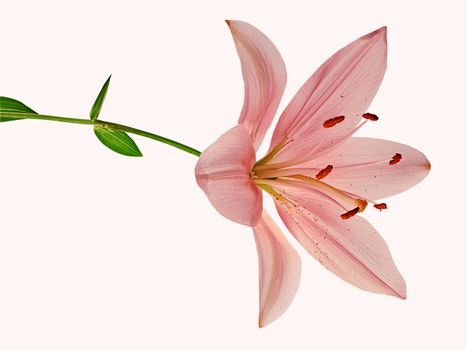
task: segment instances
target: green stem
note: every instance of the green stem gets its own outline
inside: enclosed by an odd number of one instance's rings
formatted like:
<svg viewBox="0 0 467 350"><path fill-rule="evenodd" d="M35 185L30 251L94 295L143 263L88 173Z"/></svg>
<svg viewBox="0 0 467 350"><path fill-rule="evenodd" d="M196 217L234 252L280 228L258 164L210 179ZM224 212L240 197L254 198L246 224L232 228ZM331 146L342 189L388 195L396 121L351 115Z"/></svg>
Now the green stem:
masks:
<svg viewBox="0 0 467 350"><path fill-rule="evenodd" d="M162 136L135 128L120 124L100 120L96 120L73 118L28 113L0 112L0 117L7 117L11 118L14 117L20 119L29 119L44 120L68 123L98 126L129 133L152 139L179 149L199 157L201 152L193 148L178 142Z"/></svg>

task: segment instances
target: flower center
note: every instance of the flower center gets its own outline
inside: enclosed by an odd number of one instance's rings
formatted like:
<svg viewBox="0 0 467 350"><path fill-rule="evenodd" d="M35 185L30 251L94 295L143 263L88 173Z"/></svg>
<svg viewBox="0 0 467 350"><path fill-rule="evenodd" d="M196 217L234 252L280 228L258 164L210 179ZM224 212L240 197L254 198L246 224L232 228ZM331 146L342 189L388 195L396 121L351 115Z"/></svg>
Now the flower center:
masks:
<svg viewBox="0 0 467 350"><path fill-rule="evenodd" d="M284 201L287 196L281 194L281 187L290 187L300 189L307 189L319 192L342 207L343 213L340 215L341 219L346 220L365 210L369 201L377 209L381 211L388 208L385 203L377 203L373 201L337 188L330 185L322 180L332 173L334 166L330 164L321 169L309 167L301 168L296 166L302 162L309 161L310 157L297 160L292 160L287 162L277 163L273 163L272 160L276 154L288 144L290 140L285 139L267 155L256 163L250 173L251 179L260 187L265 190L277 200ZM402 161L402 154L396 153L389 159L373 162L371 162L372 165L383 163L393 166ZM322 126L327 129L330 129L339 123L344 122L346 116L336 116L325 121ZM352 134L368 121L376 121L379 119L375 114L369 113L364 113L361 118L366 119L356 127ZM364 164L346 165L346 167L353 167L367 166L371 164L369 162ZM310 176L303 174L314 174L314 178Z"/></svg>

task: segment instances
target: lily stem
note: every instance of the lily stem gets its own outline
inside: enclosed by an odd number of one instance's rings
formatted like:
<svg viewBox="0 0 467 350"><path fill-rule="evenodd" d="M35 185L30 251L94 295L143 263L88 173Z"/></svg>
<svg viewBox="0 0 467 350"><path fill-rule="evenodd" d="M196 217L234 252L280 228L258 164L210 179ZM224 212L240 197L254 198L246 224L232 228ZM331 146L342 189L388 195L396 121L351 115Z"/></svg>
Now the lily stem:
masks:
<svg viewBox="0 0 467 350"><path fill-rule="evenodd" d="M121 124L109 122L101 120L95 120L64 117L29 113L0 112L0 121L2 117L25 119L29 119L44 120L76 124L89 125L97 126L125 132L141 136L166 144L179 149L196 156L200 156L201 152L193 148L181 143L165 137L149 132L128 126Z"/></svg>

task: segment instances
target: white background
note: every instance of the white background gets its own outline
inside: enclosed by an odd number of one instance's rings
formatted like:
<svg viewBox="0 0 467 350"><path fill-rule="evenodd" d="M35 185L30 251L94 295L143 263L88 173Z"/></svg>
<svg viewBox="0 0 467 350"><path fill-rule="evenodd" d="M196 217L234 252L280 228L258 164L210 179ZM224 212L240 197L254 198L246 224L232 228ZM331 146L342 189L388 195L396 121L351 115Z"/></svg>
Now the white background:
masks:
<svg viewBox="0 0 467 350"><path fill-rule="evenodd" d="M407 301L359 291L328 272L293 241L303 260L302 284L290 309L277 321L263 329L257 329L257 256L250 229L230 222L216 213L196 184L193 173L197 158L153 141L134 137L146 157L134 159L116 155L99 144L90 127L41 121L10 122L0 126L0 349L411 349L466 349L467 286L465 269L467 265L466 194L466 11L461 2L295 1L107 1L1 1L0 40L0 95L15 97L41 113L85 118L106 76L114 74L101 118L150 130L181 141L202 150L236 122L243 100L243 84L237 55L224 18L248 20L267 34L280 50L288 68L288 84L280 111L314 70L335 51L356 38L383 25L388 25L389 57L387 76L370 110L382 118L359 133L406 143L423 151L433 164L429 178L409 191L386 201L391 208L385 212L369 211L364 214L384 236L409 288Z"/></svg>

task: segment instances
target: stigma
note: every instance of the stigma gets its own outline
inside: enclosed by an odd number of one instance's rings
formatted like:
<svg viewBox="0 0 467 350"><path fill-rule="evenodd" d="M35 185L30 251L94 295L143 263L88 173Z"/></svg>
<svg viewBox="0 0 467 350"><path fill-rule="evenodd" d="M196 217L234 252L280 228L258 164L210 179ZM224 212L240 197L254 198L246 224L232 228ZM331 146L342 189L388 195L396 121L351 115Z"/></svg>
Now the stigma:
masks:
<svg viewBox="0 0 467 350"><path fill-rule="evenodd" d="M388 208L386 204L387 203L376 203L372 206L375 206L373 207L380 210L380 211L384 210Z"/></svg>

